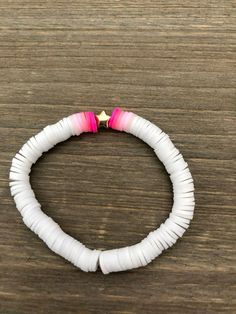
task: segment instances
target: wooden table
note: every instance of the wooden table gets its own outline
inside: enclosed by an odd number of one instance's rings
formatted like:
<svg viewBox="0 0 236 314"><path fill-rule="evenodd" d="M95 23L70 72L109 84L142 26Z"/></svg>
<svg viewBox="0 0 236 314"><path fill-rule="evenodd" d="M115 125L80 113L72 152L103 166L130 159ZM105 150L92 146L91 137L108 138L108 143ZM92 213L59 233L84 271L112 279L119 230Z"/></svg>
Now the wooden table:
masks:
<svg viewBox="0 0 236 314"><path fill-rule="evenodd" d="M189 1L165 0L124 1L73 0L0 0L0 200L1 217L0 222L0 314L46 313L236 313L235 292L236 274L235 195L235 120L236 98L236 8L234 0ZM147 267L129 272L104 276L101 272L87 274L78 270L61 258L55 255L31 232L25 227L9 193L8 176L11 159L25 141L43 127L75 112L90 110L98 112L105 109L109 114L114 106L120 106L141 115L157 124L168 134L186 158L195 179L197 205L194 219L189 230L179 242ZM45 212L56 220L64 230L92 248L108 249L136 243L157 226L168 216L172 203L171 184L162 164L156 160L154 152L146 145L130 135L103 129L98 135L87 134L60 144L38 162L32 172L32 184Z"/></svg>

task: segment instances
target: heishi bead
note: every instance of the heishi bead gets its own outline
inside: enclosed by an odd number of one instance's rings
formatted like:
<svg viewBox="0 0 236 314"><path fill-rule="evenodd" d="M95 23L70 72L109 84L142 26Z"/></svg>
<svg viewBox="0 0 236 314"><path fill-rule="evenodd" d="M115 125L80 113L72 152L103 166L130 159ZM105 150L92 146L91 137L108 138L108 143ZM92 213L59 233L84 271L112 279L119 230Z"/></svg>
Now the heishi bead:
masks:
<svg viewBox="0 0 236 314"><path fill-rule="evenodd" d="M47 126L40 132L27 141L13 159L9 174L11 194L26 226L38 235L52 251L61 256L85 272L95 272L99 266L104 274L122 271L145 266L170 247L181 237L189 226L190 222L193 217L195 204L193 179L187 164L179 151L174 145L167 134L151 122L131 112L124 111L120 108L115 108L108 122L108 126L113 129L130 133L147 143L153 150L165 167L170 176L173 187L173 206L168 218L157 229L152 231L140 243L121 248L103 251L89 249L79 241L66 234L54 220L48 216L41 210L41 206L37 200L30 184L29 175L32 166L44 152L48 151L58 143L66 140L73 135L79 135L84 132L97 132L99 123L98 119L93 112L82 112L73 114L52 125ZM106 119L99 121L107 121L107 115L103 112Z"/></svg>

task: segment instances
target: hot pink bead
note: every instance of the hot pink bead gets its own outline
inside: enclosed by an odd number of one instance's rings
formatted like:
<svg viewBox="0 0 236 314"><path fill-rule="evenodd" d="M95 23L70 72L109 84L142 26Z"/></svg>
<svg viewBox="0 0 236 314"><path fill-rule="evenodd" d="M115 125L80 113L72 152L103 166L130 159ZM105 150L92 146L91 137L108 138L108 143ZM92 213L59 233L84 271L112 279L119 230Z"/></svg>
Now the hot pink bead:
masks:
<svg viewBox="0 0 236 314"><path fill-rule="evenodd" d="M92 132L95 133L98 131L98 127L97 123L96 116L93 112L90 112L90 123Z"/></svg>
<svg viewBox="0 0 236 314"><path fill-rule="evenodd" d="M117 117L121 114L122 110L121 109L117 107L117 108L114 109L112 113L111 117L108 122L108 126L113 129L117 129L116 120L117 122Z"/></svg>
<svg viewBox="0 0 236 314"><path fill-rule="evenodd" d="M88 131L91 132L95 132L93 133L97 132L97 126L95 114L92 112L84 112L87 123Z"/></svg>

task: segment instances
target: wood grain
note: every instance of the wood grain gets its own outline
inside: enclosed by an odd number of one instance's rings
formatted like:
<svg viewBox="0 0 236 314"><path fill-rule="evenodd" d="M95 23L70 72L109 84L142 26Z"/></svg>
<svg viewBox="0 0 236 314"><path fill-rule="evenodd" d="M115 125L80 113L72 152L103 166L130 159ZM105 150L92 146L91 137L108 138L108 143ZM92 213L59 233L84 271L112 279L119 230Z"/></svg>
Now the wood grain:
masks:
<svg viewBox="0 0 236 314"><path fill-rule="evenodd" d="M0 234L0 314L44 313L236 313L235 292L236 285L235 184L235 120L236 98L236 3L231 0L186 0L138 0L134 1L66 0L0 0L0 203L1 207ZM11 159L25 141L43 127L75 112L86 110L100 111L104 109L109 113L117 105L140 114L160 126L171 138L184 155L194 176L196 189L196 213L190 229L178 243L147 267L129 272L104 276L99 272L92 274L83 273L47 249L41 241L25 227L9 194L8 175ZM105 249L136 243L166 218L172 205L171 185L163 167L149 147L132 136L104 129L98 135L86 134L60 144L42 158L32 169L32 185L46 213L52 216L64 230L90 247Z"/></svg>

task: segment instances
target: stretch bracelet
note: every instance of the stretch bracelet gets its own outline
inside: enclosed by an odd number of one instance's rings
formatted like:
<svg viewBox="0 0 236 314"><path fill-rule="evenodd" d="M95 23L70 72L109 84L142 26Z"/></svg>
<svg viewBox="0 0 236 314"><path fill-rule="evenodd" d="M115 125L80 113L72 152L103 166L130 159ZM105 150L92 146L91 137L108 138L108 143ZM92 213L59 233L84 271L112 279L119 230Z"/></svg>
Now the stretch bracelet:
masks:
<svg viewBox="0 0 236 314"><path fill-rule="evenodd" d="M100 115L96 115L92 112L82 112L74 114L61 120L55 124L48 126L27 141L13 159L9 177L11 194L26 226L39 236L52 251L63 257L79 268L84 271L96 271L99 266L104 274L128 270L146 265L162 253L162 251L172 246L184 233L188 227L193 216L195 203L193 178L183 157L167 135L158 127L147 120L131 112L125 111L115 107L110 118L104 111ZM30 176L31 166L38 160L43 153L49 150L58 143L66 140L73 135L79 135L84 132L97 132L100 126L105 126L113 129L130 133L141 139L154 149L156 155L164 165L170 177L173 187L173 206L168 218L156 230L152 231L140 242L134 245L121 248L102 251L89 249L79 241L64 232L56 222L41 210L41 206L37 200L30 184Z"/></svg>

